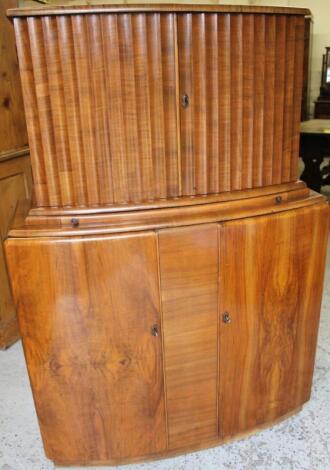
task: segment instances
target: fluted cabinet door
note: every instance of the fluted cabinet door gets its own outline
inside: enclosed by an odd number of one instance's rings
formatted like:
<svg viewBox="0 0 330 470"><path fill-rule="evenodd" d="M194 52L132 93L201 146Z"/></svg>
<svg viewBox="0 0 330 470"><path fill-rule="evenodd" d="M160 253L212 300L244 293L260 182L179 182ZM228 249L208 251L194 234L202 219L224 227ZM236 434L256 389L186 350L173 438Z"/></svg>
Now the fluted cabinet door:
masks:
<svg viewBox="0 0 330 470"><path fill-rule="evenodd" d="M220 257L219 288L220 337L219 350L219 427L221 439L230 437L273 421L296 409L309 399L312 380L321 301L328 228L329 212L328 205L324 205L263 217L258 217L221 224L219 229Z"/></svg>
<svg viewBox="0 0 330 470"><path fill-rule="evenodd" d="M36 406L47 456L59 463L105 462L128 459L164 451L167 445L162 362L161 351L160 320L159 289L156 235L146 232L142 234L122 236L43 240L10 240L7 244L7 256L12 276L13 291L18 304L19 322Z"/></svg>
<svg viewBox="0 0 330 470"><path fill-rule="evenodd" d="M175 13L164 14L156 13L64 15L18 18L14 20L35 185L36 206L90 206L129 203L180 196L180 167L178 154L176 28Z"/></svg>
<svg viewBox="0 0 330 470"><path fill-rule="evenodd" d="M182 178L182 195L205 194L259 187L293 181L297 179L302 76L303 77L304 17L292 15L177 13L179 75L179 91L182 102L180 109ZM183 99L185 94L189 101Z"/></svg>

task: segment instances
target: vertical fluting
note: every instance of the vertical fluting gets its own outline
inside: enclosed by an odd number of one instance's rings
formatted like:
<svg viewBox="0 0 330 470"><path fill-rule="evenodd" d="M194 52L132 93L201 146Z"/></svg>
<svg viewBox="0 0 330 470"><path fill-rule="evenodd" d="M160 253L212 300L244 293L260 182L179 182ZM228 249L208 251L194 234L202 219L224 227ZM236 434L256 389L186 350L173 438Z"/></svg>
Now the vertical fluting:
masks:
<svg viewBox="0 0 330 470"><path fill-rule="evenodd" d="M283 116L283 138L282 161L282 174L281 181L286 182L290 181L292 150L292 136L293 114L294 82L295 67L296 63L295 50L296 17L294 16L287 19L286 40L286 45L285 52L286 56L285 73L285 94Z"/></svg>
<svg viewBox="0 0 330 470"><path fill-rule="evenodd" d="M205 46L206 68L210 77L213 77L209 85L205 78L206 102L207 107L206 120L207 170L207 193L219 193L219 127L218 123L219 103L219 57L217 48L218 42L218 14L206 15L205 22Z"/></svg>
<svg viewBox="0 0 330 470"><path fill-rule="evenodd" d="M65 99L60 57L58 44L57 23L53 17L47 16L42 19L43 39L45 50L46 70L50 93L49 94L53 125L54 140L53 144L55 148L50 150L54 152L57 163L60 192L61 204L65 206L72 206L74 203L74 198L72 180L72 168L70 158L70 153L68 139L68 124L65 113Z"/></svg>
<svg viewBox="0 0 330 470"><path fill-rule="evenodd" d="M14 20L31 152L37 206L92 206L112 204L128 204L184 196L205 195L282 183L296 180L299 145L299 131L304 35L304 18L294 15L223 13L151 13L90 14L58 15ZM188 103L182 102L183 95L188 95Z"/></svg>
<svg viewBox="0 0 330 470"><path fill-rule="evenodd" d="M245 15L243 18L243 91L242 89L243 97L243 129L242 168L242 188L251 188L253 185L253 135L254 113L254 84L255 78L254 73L255 61L254 50L255 44L254 33L254 15Z"/></svg>
<svg viewBox="0 0 330 470"><path fill-rule="evenodd" d="M46 179L45 164L41 141L41 134L37 102L35 78L33 70L31 46L29 38L27 19L15 18L14 25L21 80L27 126L34 184L36 203L41 206L49 206L49 200L48 194L49 190Z"/></svg>
<svg viewBox="0 0 330 470"><path fill-rule="evenodd" d="M218 118L219 138L219 192L228 191L231 189L231 104L231 47L231 37L230 33L231 23L231 15L226 14L218 16L218 63L219 69L218 74L219 84L218 82L219 110Z"/></svg>
<svg viewBox="0 0 330 470"><path fill-rule="evenodd" d="M108 114L108 106L106 88L107 88L106 75L106 60L104 54L101 20L100 15L87 15L88 40L90 57L91 75L91 84L93 99L93 116L95 123L94 145L95 145L96 162L99 188L99 204L107 204L112 203L114 199L113 188L113 180L111 164L112 157L110 147L110 140Z"/></svg>
<svg viewBox="0 0 330 470"><path fill-rule="evenodd" d="M50 92L47 74L47 69L45 51L43 37L42 20L39 18L29 17L27 20L29 37L31 50L31 54L35 83L36 103L39 119L41 145L44 159L45 173L48 188L49 200L49 205L55 207L62 204L59 183L57 161L54 154L55 144L53 124L53 119L50 98Z"/></svg>
<svg viewBox="0 0 330 470"><path fill-rule="evenodd" d="M274 109L275 103L274 99L275 93L275 66L276 28L276 19L275 15L267 15L265 19L265 55L264 98L264 127L263 150L263 185L272 185L272 178L274 142Z"/></svg>
<svg viewBox="0 0 330 470"><path fill-rule="evenodd" d="M242 15L233 15L231 19L231 41L230 45L231 51L231 63L230 67L231 79L231 98L230 102L231 110L231 190L238 190L242 188L242 158L243 144L242 140L243 128L242 124L243 118L243 32L243 22Z"/></svg>

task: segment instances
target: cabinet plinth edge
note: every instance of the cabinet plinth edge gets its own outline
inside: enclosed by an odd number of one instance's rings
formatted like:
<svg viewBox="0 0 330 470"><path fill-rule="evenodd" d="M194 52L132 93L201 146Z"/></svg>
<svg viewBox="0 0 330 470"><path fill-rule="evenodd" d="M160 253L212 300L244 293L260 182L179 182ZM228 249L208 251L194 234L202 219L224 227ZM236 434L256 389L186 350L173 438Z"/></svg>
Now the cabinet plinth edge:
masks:
<svg viewBox="0 0 330 470"><path fill-rule="evenodd" d="M221 222L263 215L267 215L302 208L316 204L328 204L327 199L322 195L310 190L303 184L290 191L280 191L263 194L257 194L253 197L230 200L210 201L205 197L205 204L197 204L185 206L163 207L141 210L134 210L122 212L88 213L79 214L35 215L29 201L24 201L18 205L11 227L8 233L8 238L53 237L67 237L114 234L118 233L141 232L147 230L160 230L166 228Z"/></svg>

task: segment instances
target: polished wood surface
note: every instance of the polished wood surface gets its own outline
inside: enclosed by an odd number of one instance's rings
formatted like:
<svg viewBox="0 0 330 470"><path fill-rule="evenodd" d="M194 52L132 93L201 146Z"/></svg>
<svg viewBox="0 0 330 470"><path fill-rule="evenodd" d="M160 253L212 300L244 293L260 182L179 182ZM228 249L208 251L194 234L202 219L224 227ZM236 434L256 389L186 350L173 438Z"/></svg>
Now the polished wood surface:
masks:
<svg viewBox="0 0 330 470"><path fill-rule="evenodd" d="M10 238L6 243L13 290L19 306L20 327L33 391L47 455L58 463L118 463L211 445L275 421L303 404L309 397L312 377L319 317L329 216L329 206L324 202L309 207L261 217L175 229L122 235L63 238ZM223 322L225 311L230 315L230 323Z"/></svg>
<svg viewBox="0 0 330 470"><path fill-rule="evenodd" d="M280 416L301 405L309 399L315 355L329 223L329 209L325 204L308 209L287 212L269 217L259 217L220 224L220 241L219 306L220 319L227 311L231 318L231 323L222 323L220 330L219 371L220 382L219 395L219 423L221 436L225 438L247 430Z"/></svg>
<svg viewBox="0 0 330 470"><path fill-rule="evenodd" d="M222 13L199 12L190 13L173 7L172 11L111 13L107 8L83 11L66 9L53 11L54 15L34 15L14 19L32 159L37 207L87 207L129 205L178 197L206 195L297 181L298 154L305 23L303 14L268 14ZM187 95L188 105L183 104L183 95Z"/></svg>
<svg viewBox="0 0 330 470"><path fill-rule="evenodd" d="M11 268L13 289L20 301L20 327L46 453L49 458L61 461L86 461L119 459L163 451L166 447L166 431L161 347L161 336L151 336L151 328L156 324L160 330L156 236L152 232L139 235L69 240L47 240L10 242L7 251L8 261ZM127 295L122 296L123 288Z"/></svg>
<svg viewBox="0 0 330 470"><path fill-rule="evenodd" d="M10 16L27 16L34 15L45 16L45 15L93 13L108 12L134 12L147 11L170 12L203 12L226 13L248 13L300 15L311 15L310 10L305 8L283 7L261 6L227 5L215 4L214 0L210 5L207 1L200 4L183 4L186 2L167 4L162 2L146 4L136 2L129 0L128 2L124 0L119 1L117 5L113 4L112 0L83 0L75 1L77 0L52 0L52 5L48 5L42 6L28 0L23 0L25 4L26 8L12 9L9 13Z"/></svg>
<svg viewBox="0 0 330 470"><path fill-rule="evenodd" d="M324 202L324 197L316 193L310 192L305 188L296 191L253 198L248 200L242 199L229 202L214 203L178 208L142 211L133 211L129 213L122 213L85 216L78 218L72 216L55 221L54 226L49 219L44 220L40 217L44 225L26 224L26 208L23 204L23 213L19 210L8 236L15 237L66 236L118 233L125 231L132 231L154 229L160 229L229 220L253 216L269 214L295 209ZM78 223L74 226L73 222Z"/></svg>
<svg viewBox="0 0 330 470"><path fill-rule="evenodd" d="M217 294L218 288L218 241L217 226L213 224L179 229L163 230L159 235L160 271L163 315L164 349L169 445L170 450L217 437L218 433L217 410L217 366L218 304Z"/></svg>
<svg viewBox="0 0 330 470"><path fill-rule="evenodd" d="M279 421L301 407L308 400L311 387L322 290L329 209L324 197L309 190L297 177L305 15L307 10L193 5L90 6L18 10L13 12L35 182L35 200L19 203L5 246L25 353L44 444L48 457L59 465L116 464L167 456L213 446Z"/></svg>
<svg viewBox="0 0 330 470"><path fill-rule="evenodd" d="M303 52L304 17L291 16L192 14L177 14L178 28L179 74L180 95L189 94L192 103L181 111L182 195L217 193L297 180L297 159L299 143L300 100Z"/></svg>

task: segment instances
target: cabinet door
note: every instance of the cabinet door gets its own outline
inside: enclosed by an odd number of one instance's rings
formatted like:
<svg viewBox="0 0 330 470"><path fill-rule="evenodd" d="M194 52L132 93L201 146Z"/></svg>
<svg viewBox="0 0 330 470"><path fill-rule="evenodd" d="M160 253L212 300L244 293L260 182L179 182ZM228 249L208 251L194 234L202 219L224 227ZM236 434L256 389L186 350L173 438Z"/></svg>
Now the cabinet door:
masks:
<svg viewBox="0 0 330 470"><path fill-rule="evenodd" d="M165 450L166 440L162 363L161 356L161 337L152 334L152 327L160 323L156 239L152 232L141 235L50 240L8 241L7 251L14 293L18 304L19 319L26 357L43 438L48 457L60 463L103 462L146 455Z"/></svg>
<svg viewBox="0 0 330 470"><path fill-rule="evenodd" d="M180 113L182 172L182 195L215 193L293 181L297 180L297 160L298 156L304 45L304 16L287 15L186 13L177 13L180 96L188 95L190 104L183 100Z"/></svg>
<svg viewBox="0 0 330 470"><path fill-rule="evenodd" d="M163 317L164 349L169 445L171 449L208 442L218 437L217 403L217 389L218 363L217 359L218 331L218 253L217 224L208 225L166 230L161 231L159 237L160 267Z"/></svg>
<svg viewBox="0 0 330 470"><path fill-rule="evenodd" d="M273 215L220 224L220 263L219 306L221 318L227 313L231 319L230 323L222 322L220 327L219 370L220 381L219 394L219 426L221 437L228 437L272 421L299 407L309 398L312 378L320 310L329 214L328 205L324 205Z"/></svg>
<svg viewBox="0 0 330 470"><path fill-rule="evenodd" d="M180 196L178 137L177 132L177 105L175 23L175 13L142 12L124 13L80 14L54 15L14 19L20 68L34 174L36 206L99 205L129 203L136 204L142 201Z"/></svg>

